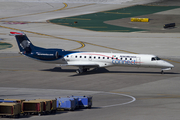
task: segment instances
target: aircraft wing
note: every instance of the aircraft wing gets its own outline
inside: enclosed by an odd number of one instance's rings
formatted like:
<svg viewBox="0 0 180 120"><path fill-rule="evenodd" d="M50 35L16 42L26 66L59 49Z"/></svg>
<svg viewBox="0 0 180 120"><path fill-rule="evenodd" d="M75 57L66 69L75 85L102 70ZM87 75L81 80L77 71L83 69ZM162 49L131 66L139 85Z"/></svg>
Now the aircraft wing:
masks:
<svg viewBox="0 0 180 120"><path fill-rule="evenodd" d="M81 62L70 62L66 65L71 66L84 67L90 68L99 67L99 64L95 63Z"/></svg>

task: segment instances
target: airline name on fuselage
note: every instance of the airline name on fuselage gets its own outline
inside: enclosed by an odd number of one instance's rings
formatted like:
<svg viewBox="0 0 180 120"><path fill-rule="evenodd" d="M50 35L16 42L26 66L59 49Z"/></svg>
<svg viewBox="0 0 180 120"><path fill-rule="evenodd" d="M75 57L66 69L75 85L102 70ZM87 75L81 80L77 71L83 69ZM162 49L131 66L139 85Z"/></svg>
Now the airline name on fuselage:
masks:
<svg viewBox="0 0 180 120"><path fill-rule="evenodd" d="M125 64L132 65L136 65L136 60L112 60L112 63L115 64Z"/></svg>
<svg viewBox="0 0 180 120"><path fill-rule="evenodd" d="M42 53L36 52L37 55L46 56L54 56L54 54Z"/></svg>
<svg viewBox="0 0 180 120"><path fill-rule="evenodd" d="M121 56L119 57L128 58L136 58L136 56Z"/></svg>

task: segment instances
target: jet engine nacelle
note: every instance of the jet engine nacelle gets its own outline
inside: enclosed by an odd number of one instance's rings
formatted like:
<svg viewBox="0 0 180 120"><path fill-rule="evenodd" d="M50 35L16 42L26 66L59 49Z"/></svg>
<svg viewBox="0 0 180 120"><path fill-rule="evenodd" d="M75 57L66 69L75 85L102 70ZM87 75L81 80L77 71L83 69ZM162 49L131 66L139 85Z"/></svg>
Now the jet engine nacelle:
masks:
<svg viewBox="0 0 180 120"><path fill-rule="evenodd" d="M33 57L34 57L41 60L55 60L61 57L59 56L58 51L39 51L37 52L33 52L31 53Z"/></svg>

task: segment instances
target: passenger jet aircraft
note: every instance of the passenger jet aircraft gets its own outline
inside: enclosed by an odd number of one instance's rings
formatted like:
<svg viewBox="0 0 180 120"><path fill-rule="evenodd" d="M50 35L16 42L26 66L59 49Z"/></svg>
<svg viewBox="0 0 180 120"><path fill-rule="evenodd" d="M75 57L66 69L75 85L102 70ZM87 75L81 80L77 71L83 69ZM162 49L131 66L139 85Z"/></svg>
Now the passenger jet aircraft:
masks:
<svg viewBox="0 0 180 120"><path fill-rule="evenodd" d="M106 67L113 66L117 66L138 67L146 67L157 68L161 68L161 74L163 74L163 70L169 70L171 69L175 66L161 59L154 55L140 54L132 54L112 53L108 53L90 52L70 51L66 51L62 49L49 49L38 47L33 45L24 32L9 32L12 34L9 34L15 36L18 45L20 50L20 53L25 56L41 61L49 63L60 64L60 65L75 66L80 68L75 71L79 74L85 72L91 68Z"/></svg>

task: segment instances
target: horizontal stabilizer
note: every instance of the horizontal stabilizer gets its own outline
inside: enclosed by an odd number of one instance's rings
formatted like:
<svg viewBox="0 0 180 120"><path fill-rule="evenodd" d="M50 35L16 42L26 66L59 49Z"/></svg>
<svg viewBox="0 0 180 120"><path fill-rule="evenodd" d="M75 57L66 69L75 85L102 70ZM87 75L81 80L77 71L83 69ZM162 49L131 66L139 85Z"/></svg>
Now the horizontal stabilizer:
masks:
<svg viewBox="0 0 180 120"><path fill-rule="evenodd" d="M10 32L10 34L8 35L12 36L21 35L25 35L25 33L21 31L17 32Z"/></svg>

